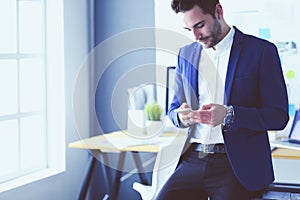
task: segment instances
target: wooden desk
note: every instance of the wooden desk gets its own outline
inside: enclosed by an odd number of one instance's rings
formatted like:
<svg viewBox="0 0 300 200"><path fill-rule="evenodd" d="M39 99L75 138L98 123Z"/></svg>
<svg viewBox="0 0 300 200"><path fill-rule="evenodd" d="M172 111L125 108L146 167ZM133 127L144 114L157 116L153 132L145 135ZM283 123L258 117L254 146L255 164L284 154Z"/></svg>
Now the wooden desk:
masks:
<svg viewBox="0 0 300 200"><path fill-rule="evenodd" d="M121 176L124 163L125 153L134 153L133 156L135 164L139 172L143 171L142 166L141 160L136 152L157 152L166 145L167 145L171 142L176 145L177 142L179 144L185 141L186 133L181 133L167 132L163 134L159 137L155 139L141 140L130 137L126 131L117 131L119 132L114 132L80 140L69 144L69 148L86 149L91 150L93 154L91 155L88 167L82 186L80 193L79 198L80 199L84 200L86 196L91 178L93 173L95 164L97 160L95 155L99 155L105 160L107 160L107 153L115 153L119 155L117 167L118 170L114 178L114 184L110 182L111 177L106 176L110 173L106 169L104 164L101 164L105 184L107 193L112 195L108 199L117 199L120 181ZM281 148L276 148L272 153L273 160L274 159L299 160L300 163L300 151L293 150ZM138 173L140 177L142 183L147 184L147 180L142 173ZM275 170L276 174L279 172Z"/></svg>
<svg viewBox="0 0 300 200"><path fill-rule="evenodd" d="M181 144L185 141L186 133L180 132L165 132L160 136L155 138L143 139L134 138L129 135L126 131L118 131L116 132L110 133L97 136L80 140L69 144L69 148L87 149L92 151L88 167L79 196L79 200L83 200L85 199L97 159L96 157L100 156L103 160L104 164L108 160L107 153L115 153L119 154L117 166L117 172L114 178L114 183L110 183L111 177L108 177L109 172L107 172L107 169L103 163L101 165L105 183L107 195L111 194L110 199L118 199L118 194L121 176L123 171L125 154L128 153L132 153L136 167L138 172L143 172L141 160L137 152L157 152L165 146L172 144L172 145ZM146 178L140 173L138 173L142 183L148 184Z"/></svg>
<svg viewBox="0 0 300 200"><path fill-rule="evenodd" d="M264 196L268 199L276 199L278 198L271 198L272 196L275 197L276 195L282 197L279 199L300 199L300 176L299 172L300 162L300 150L295 150L284 148L276 148L272 153L274 170L275 174L275 179L274 184L270 185L269 192Z"/></svg>
<svg viewBox="0 0 300 200"><path fill-rule="evenodd" d="M276 148L274 151L273 149L272 156L274 158L291 159L293 159L300 160L300 152L299 150L295 150L284 148Z"/></svg>

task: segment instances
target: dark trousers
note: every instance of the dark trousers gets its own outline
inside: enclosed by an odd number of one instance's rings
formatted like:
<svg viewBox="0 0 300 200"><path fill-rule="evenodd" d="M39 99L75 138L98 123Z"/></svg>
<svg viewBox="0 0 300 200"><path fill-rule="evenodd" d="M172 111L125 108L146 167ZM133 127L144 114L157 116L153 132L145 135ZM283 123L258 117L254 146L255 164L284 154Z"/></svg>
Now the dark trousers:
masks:
<svg viewBox="0 0 300 200"><path fill-rule="evenodd" d="M199 156L199 152L188 149L182 157L180 162L176 170L159 193L157 200L181 200L185 199L192 200L207 200L209 196L211 200L250 200L253 198L261 198L263 191L251 192L247 191L238 181L233 172L225 153L203 154Z"/></svg>

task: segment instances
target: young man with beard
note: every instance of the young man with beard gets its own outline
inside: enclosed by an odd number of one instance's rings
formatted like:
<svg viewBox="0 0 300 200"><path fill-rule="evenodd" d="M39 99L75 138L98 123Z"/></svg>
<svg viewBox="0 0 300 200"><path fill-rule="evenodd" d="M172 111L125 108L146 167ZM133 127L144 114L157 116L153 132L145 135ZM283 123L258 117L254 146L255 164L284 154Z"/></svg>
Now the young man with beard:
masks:
<svg viewBox="0 0 300 200"><path fill-rule="evenodd" d="M179 53L176 71L174 98L168 112L169 117L177 127L189 127L189 132L184 150L177 168L160 192L157 199L168 200L180 199L199 200L207 200L209 196L211 200L246 200L262 196L263 192L274 179L270 148L267 130L280 130L285 127L289 119L287 94L278 53L275 45L267 41L243 33L235 27L227 24L224 19L223 9L218 0L172 0L172 9L183 16L184 27L194 35L196 42L183 47ZM187 110L180 112L178 108Z"/></svg>

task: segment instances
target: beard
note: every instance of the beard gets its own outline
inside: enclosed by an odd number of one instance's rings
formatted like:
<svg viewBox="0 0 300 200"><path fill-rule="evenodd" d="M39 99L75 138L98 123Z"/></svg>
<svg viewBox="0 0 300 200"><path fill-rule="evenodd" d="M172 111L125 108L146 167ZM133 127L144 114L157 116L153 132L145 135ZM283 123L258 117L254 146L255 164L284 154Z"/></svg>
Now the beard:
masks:
<svg viewBox="0 0 300 200"><path fill-rule="evenodd" d="M198 40L201 42L204 42L204 43L205 48L209 48L214 47L219 41L220 43L222 32L221 24L219 23L217 19L214 19L214 23L212 28L211 35L202 39ZM206 41L206 44L205 42Z"/></svg>

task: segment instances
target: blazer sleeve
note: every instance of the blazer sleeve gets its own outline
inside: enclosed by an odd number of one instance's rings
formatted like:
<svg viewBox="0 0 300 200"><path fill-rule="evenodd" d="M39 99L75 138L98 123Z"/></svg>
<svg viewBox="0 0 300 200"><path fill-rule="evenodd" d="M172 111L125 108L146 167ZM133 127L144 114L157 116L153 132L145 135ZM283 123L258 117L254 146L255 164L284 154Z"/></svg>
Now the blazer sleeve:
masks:
<svg viewBox="0 0 300 200"><path fill-rule="evenodd" d="M174 112L174 110L180 107L183 102L186 102L184 91L183 80L182 76L183 64L181 56L180 57L182 49L179 51L179 55L177 59L176 71L174 89L174 96L172 101L168 110L168 115L174 125L179 128L180 127L184 127L180 122L180 120L178 116L178 113Z"/></svg>

